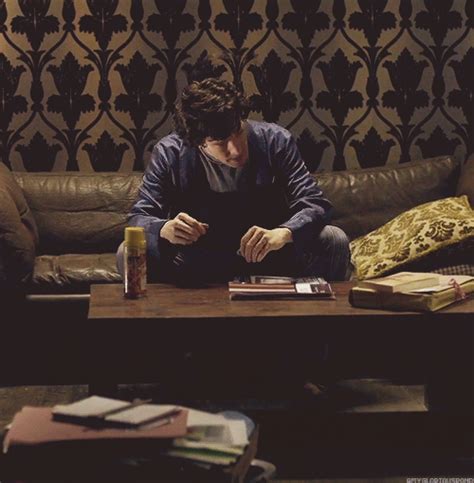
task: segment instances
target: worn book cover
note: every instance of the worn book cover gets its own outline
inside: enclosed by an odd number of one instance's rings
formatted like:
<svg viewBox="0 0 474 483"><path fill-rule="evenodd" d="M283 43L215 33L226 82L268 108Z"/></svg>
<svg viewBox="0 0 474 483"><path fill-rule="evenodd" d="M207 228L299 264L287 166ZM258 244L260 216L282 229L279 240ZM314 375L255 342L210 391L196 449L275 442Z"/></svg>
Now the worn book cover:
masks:
<svg viewBox="0 0 474 483"><path fill-rule="evenodd" d="M434 273L414 272L400 272L391 275L358 282L358 288L368 288L384 292L394 293L397 292L407 292L416 289L439 285L439 275Z"/></svg>
<svg viewBox="0 0 474 483"><path fill-rule="evenodd" d="M474 277L466 276L451 276L439 275L439 284L431 287L427 287L407 292L394 292L394 293L378 291L373 289L360 287L355 287L351 289L349 296L350 303L357 307L386 309L393 310L434 311L438 310L469 297L474 291Z"/></svg>

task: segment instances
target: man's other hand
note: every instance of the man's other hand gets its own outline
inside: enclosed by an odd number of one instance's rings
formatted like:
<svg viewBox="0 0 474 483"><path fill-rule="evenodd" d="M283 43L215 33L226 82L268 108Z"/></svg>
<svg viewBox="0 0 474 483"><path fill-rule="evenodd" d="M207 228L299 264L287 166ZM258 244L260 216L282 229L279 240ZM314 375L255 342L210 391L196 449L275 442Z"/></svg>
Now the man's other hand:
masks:
<svg viewBox="0 0 474 483"><path fill-rule="evenodd" d="M166 222L162 227L159 235L173 244L180 245L189 245L197 241L201 236L206 234L209 227L208 224L200 222L182 211L174 218Z"/></svg>
<svg viewBox="0 0 474 483"><path fill-rule="evenodd" d="M261 262L269 252L278 250L288 243L292 242L292 232L287 228L266 229L256 226L252 226L241 239L240 248L240 253L248 263L252 263Z"/></svg>

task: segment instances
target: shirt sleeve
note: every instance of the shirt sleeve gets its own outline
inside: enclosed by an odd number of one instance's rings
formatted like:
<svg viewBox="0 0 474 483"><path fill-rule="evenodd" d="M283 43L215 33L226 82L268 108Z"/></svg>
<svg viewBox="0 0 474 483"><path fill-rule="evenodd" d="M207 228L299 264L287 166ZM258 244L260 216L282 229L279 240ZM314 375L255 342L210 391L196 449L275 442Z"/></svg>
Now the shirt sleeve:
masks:
<svg viewBox="0 0 474 483"><path fill-rule="evenodd" d="M172 191L172 180L169 154L161 142L154 147L150 161L143 177L142 183L139 189L138 198L131 210L129 214L128 224L131 226L139 226L145 229L147 245L147 252L154 257L159 258L160 231L163 226L169 219Z"/></svg>
<svg viewBox="0 0 474 483"><path fill-rule="evenodd" d="M317 235L329 221L332 209L331 203L323 197L323 193L308 170L299 152L296 142L288 131L282 129L277 143L275 157L277 173L277 177L283 188L289 205L290 218L279 226L291 229L296 251L303 251L309 244L314 243Z"/></svg>

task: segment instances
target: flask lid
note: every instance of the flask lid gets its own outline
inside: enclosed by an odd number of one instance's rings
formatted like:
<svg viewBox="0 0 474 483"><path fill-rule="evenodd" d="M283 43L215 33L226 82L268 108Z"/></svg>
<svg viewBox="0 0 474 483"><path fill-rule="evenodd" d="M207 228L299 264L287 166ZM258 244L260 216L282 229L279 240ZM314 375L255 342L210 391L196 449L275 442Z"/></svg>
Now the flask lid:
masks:
<svg viewBox="0 0 474 483"><path fill-rule="evenodd" d="M145 241L145 232L143 227L125 227L125 244L128 246L142 247Z"/></svg>

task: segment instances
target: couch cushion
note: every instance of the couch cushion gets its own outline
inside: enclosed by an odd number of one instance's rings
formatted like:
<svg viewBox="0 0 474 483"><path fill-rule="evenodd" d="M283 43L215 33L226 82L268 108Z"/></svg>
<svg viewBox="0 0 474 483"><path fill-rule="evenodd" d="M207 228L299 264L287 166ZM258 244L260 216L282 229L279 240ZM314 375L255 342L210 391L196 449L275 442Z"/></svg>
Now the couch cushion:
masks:
<svg viewBox="0 0 474 483"><path fill-rule="evenodd" d="M462 242L466 242L474 238L474 210L471 209L467 196L443 199L423 204L403 213L376 230L351 242L352 262L355 268L357 279L364 279L382 275L409 263L419 260L443 248Z"/></svg>
<svg viewBox="0 0 474 483"><path fill-rule="evenodd" d="M142 177L142 173L25 173L15 172L15 178L23 189L28 203L33 213L38 226L40 239L38 252L44 254L83 253L105 253L115 251L123 238L127 215L136 197Z"/></svg>
<svg viewBox="0 0 474 483"><path fill-rule="evenodd" d="M28 278L32 271L34 263L36 245L38 238L37 226L21 189L6 165L0 162L0 281L8 280L18 282L23 282Z"/></svg>
<svg viewBox="0 0 474 483"><path fill-rule="evenodd" d="M461 264L459 265L452 265L440 267L430 270L433 272L445 275L461 275L474 276L474 264Z"/></svg>
<svg viewBox="0 0 474 483"><path fill-rule="evenodd" d="M34 271L29 292L35 294L51 294L72 293L76 294L89 293L90 285L100 283L120 283L121 277L116 268L115 253L107 253L105 254L72 254L55 256L49 255L44 255L36 257Z"/></svg>
<svg viewBox="0 0 474 483"><path fill-rule="evenodd" d="M448 156L440 157L405 163L401 165L326 173L318 173L314 175L327 198L332 202L334 206L332 223L342 228L351 240L367 233L379 227L401 213L422 203L454 195L459 174L459 164Z"/></svg>
<svg viewBox="0 0 474 483"><path fill-rule="evenodd" d="M37 223L40 235L39 253L47 254L108 252L116 250L123 237L123 230L126 224L127 215L136 198L143 173L28 173L14 172L15 177L24 192ZM400 213L421 203L453 195L458 175L456 162L445 156L400 165L358 170L315 174L319 184L334 206L333 223L342 228L352 240L378 227Z"/></svg>

